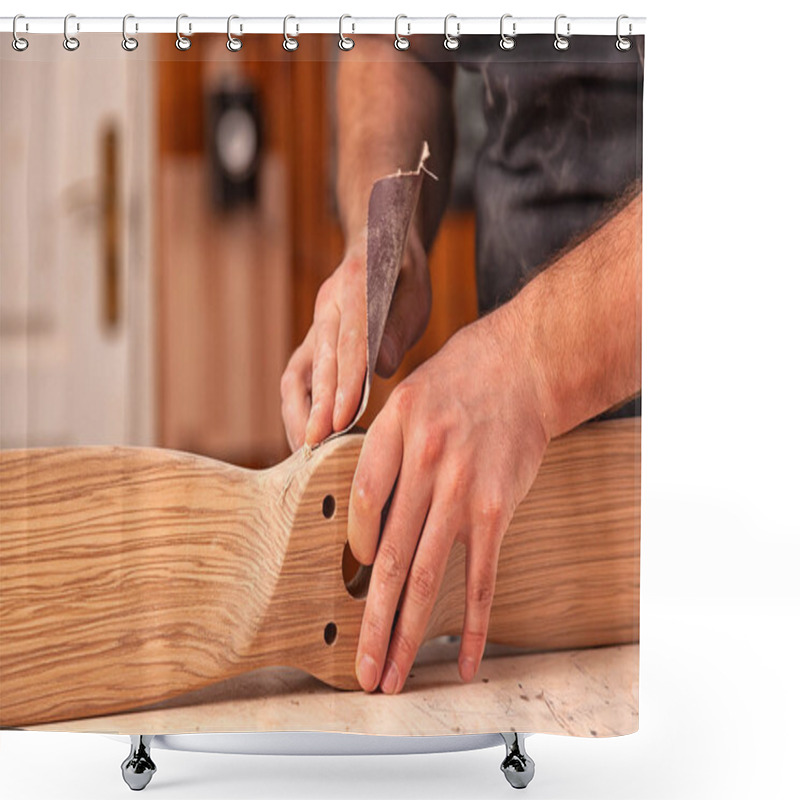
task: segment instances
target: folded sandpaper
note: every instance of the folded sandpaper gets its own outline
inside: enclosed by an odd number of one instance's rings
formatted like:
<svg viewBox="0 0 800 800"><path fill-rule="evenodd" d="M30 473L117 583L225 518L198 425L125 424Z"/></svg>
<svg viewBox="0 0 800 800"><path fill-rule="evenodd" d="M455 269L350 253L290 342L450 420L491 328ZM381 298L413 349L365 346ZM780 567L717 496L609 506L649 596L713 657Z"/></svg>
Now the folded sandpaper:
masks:
<svg viewBox="0 0 800 800"><path fill-rule="evenodd" d="M366 280L365 284L367 317L367 368L359 408L351 423L344 429L328 438L345 434L353 428L366 410L378 356L400 269L404 250L411 224L418 203L424 172L434 177L423 165L429 154L429 148L425 141L418 166L414 171L406 172L401 171L377 180L373 185L368 206Z"/></svg>

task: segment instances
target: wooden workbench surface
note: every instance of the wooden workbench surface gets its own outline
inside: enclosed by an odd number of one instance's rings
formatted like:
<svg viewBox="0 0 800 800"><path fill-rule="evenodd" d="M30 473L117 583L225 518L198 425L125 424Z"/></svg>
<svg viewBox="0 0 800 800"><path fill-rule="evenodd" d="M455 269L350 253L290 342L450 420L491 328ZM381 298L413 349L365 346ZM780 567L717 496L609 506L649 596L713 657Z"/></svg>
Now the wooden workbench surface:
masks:
<svg viewBox="0 0 800 800"><path fill-rule="evenodd" d="M469 685L461 684L457 669L458 642L436 640L423 647L402 693L395 695L334 690L300 670L274 667L260 669L136 712L32 726L30 730L139 734L308 730L394 735L439 735L516 731L604 737L632 733L638 729L638 645L630 645L523 655L511 648L489 645L477 676Z"/></svg>

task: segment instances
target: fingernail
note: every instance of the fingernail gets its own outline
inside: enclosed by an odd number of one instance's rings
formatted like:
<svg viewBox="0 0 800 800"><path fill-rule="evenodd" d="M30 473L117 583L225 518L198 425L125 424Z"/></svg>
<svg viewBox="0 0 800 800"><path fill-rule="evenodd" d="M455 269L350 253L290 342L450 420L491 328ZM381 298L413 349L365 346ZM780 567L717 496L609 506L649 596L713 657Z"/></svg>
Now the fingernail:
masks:
<svg viewBox="0 0 800 800"><path fill-rule="evenodd" d="M356 669L359 682L366 691L372 691L377 684L378 680L377 665L373 658L366 654L361 656Z"/></svg>
<svg viewBox="0 0 800 800"><path fill-rule="evenodd" d="M470 682L474 677L476 669L475 661L471 657L466 657L459 662L460 670L462 678L465 682Z"/></svg>
<svg viewBox="0 0 800 800"><path fill-rule="evenodd" d="M382 683L382 691L387 694L392 694L396 692L399 687L399 672L394 662L390 662L388 671Z"/></svg>

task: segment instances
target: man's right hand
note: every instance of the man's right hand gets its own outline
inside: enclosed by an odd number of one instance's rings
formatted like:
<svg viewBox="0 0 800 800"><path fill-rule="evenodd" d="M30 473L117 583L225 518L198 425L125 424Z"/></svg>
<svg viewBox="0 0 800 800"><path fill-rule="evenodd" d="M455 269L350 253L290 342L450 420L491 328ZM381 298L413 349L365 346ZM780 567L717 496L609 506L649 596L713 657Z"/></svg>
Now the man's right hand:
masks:
<svg viewBox="0 0 800 800"><path fill-rule="evenodd" d="M313 323L302 343L290 358L281 380L282 414L289 444L293 451L305 444L315 445L334 432L341 431L353 420L360 402L367 364L366 261L366 231L347 251L341 263L320 288L316 299ZM413 227L410 232L377 361L376 373L387 378L397 370L407 350L417 342L427 326L431 305L431 288L425 251Z"/></svg>

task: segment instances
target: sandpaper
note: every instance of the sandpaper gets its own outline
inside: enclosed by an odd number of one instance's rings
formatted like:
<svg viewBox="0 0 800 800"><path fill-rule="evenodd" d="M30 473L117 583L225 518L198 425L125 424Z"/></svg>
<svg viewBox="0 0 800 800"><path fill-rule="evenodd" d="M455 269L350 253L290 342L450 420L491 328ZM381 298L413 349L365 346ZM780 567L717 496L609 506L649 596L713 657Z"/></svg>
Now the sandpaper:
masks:
<svg viewBox="0 0 800 800"><path fill-rule="evenodd" d="M368 206L366 280L365 284L367 317L367 366L360 404L356 415L346 428L328 438L342 435L352 430L366 409L382 340L402 262L403 253L420 194L424 174L437 178L423 166L429 155L429 148L425 141L417 169L407 172L400 171L377 180L373 185Z"/></svg>

